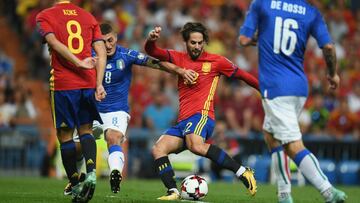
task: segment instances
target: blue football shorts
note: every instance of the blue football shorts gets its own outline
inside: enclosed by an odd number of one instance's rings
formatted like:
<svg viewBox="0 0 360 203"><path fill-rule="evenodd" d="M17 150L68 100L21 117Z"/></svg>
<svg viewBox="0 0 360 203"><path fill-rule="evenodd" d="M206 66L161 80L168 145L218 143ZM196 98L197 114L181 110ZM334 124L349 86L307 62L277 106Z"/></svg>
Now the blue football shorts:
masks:
<svg viewBox="0 0 360 203"><path fill-rule="evenodd" d="M95 89L79 89L77 90L72 90L50 91L51 106L53 119L55 128L67 127L72 128L76 128L82 125L91 123L95 120L99 121L102 125L102 121L97 108L95 96Z"/></svg>
<svg viewBox="0 0 360 203"><path fill-rule="evenodd" d="M181 121L176 125L168 129L164 132L165 135L169 135L179 137L185 139L186 134L193 134L201 136L203 139L205 141L211 137L214 129L215 123L215 121L208 116L198 113L193 115L188 118Z"/></svg>

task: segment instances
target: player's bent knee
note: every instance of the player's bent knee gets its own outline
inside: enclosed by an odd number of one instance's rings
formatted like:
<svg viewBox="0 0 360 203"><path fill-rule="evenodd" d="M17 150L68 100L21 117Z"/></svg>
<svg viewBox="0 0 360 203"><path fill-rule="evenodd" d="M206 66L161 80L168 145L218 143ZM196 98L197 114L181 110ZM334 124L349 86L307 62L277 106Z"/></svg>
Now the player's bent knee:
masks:
<svg viewBox="0 0 360 203"><path fill-rule="evenodd" d="M205 147L203 144L197 145L191 144L193 145L189 144L191 145L188 145L188 149L193 153L197 155L204 156L206 154Z"/></svg>
<svg viewBox="0 0 360 203"><path fill-rule="evenodd" d="M152 150L151 151L153 156L155 157L159 154L160 150L159 150L157 145L155 144L152 148Z"/></svg>
<svg viewBox="0 0 360 203"><path fill-rule="evenodd" d="M156 144L152 147L152 154L155 159L159 158L163 156L166 156L167 154L163 148Z"/></svg>

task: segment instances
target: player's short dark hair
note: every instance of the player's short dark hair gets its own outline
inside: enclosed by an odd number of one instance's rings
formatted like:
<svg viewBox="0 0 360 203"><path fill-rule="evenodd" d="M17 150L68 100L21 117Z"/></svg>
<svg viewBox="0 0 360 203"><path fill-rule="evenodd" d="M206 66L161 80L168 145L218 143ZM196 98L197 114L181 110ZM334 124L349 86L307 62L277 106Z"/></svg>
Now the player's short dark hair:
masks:
<svg viewBox="0 0 360 203"><path fill-rule="evenodd" d="M100 26L100 28L102 35L105 35L110 33L113 32L113 28L112 28L111 24L107 23L101 23Z"/></svg>
<svg viewBox="0 0 360 203"><path fill-rule="evenodd" d="M183 27L180 32L182 35L183 39L185 42L189 40L190 36L190 34L194 32L198 32L202 34L205 41L207 44L209 41L209 37L207 28L201 23L199 22L187 22Z"/></svg>

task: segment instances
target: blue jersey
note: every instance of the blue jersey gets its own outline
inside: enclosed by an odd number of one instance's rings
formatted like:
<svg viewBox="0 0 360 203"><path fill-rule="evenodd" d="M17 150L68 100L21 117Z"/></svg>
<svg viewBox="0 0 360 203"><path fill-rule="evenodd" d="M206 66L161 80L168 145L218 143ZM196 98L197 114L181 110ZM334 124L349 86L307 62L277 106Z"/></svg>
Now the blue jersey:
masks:
<svg viewBox="0 0 360 203"><path fill-rule="evenodd" d="M312 6L304 0L285 0L281 1L271 0L254 0L251 4L244 23L240 30L240 34L251 38L258 29L259 63L259 76L260 88L262 96L270 99L280 96L308 96L308 84L303 66L304 54L308 38L311 34L316 40L320 48L329 43L331 43L331 39L326 25L318 9Z"/></svg>
<svg viewBox="0 0 360 203"><path fill-rule="evenodd" d="M141 65L146 65L146 61L147 61L149 57L137 51L125 48L117 45L116 50L113 56L107 58L107 63L106 67L103 81L103 85L107 94L104 100L98 102L98 106L99 112L104 113L118 111L122 111L129 112L128 97L132 76L132 64Z"/></svg>

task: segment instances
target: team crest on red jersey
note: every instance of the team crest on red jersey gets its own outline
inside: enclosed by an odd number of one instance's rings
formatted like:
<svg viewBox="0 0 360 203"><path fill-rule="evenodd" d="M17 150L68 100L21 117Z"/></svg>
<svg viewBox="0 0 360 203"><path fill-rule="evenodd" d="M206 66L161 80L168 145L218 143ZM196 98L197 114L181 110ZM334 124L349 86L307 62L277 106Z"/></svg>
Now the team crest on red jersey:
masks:
<svg viewBox="0 0 360 203"><path fill-rule="evenodd" d="M202 71L206 74L210 73L211 69L211 63L209 62L204 62L202 65Z"/></svg>

